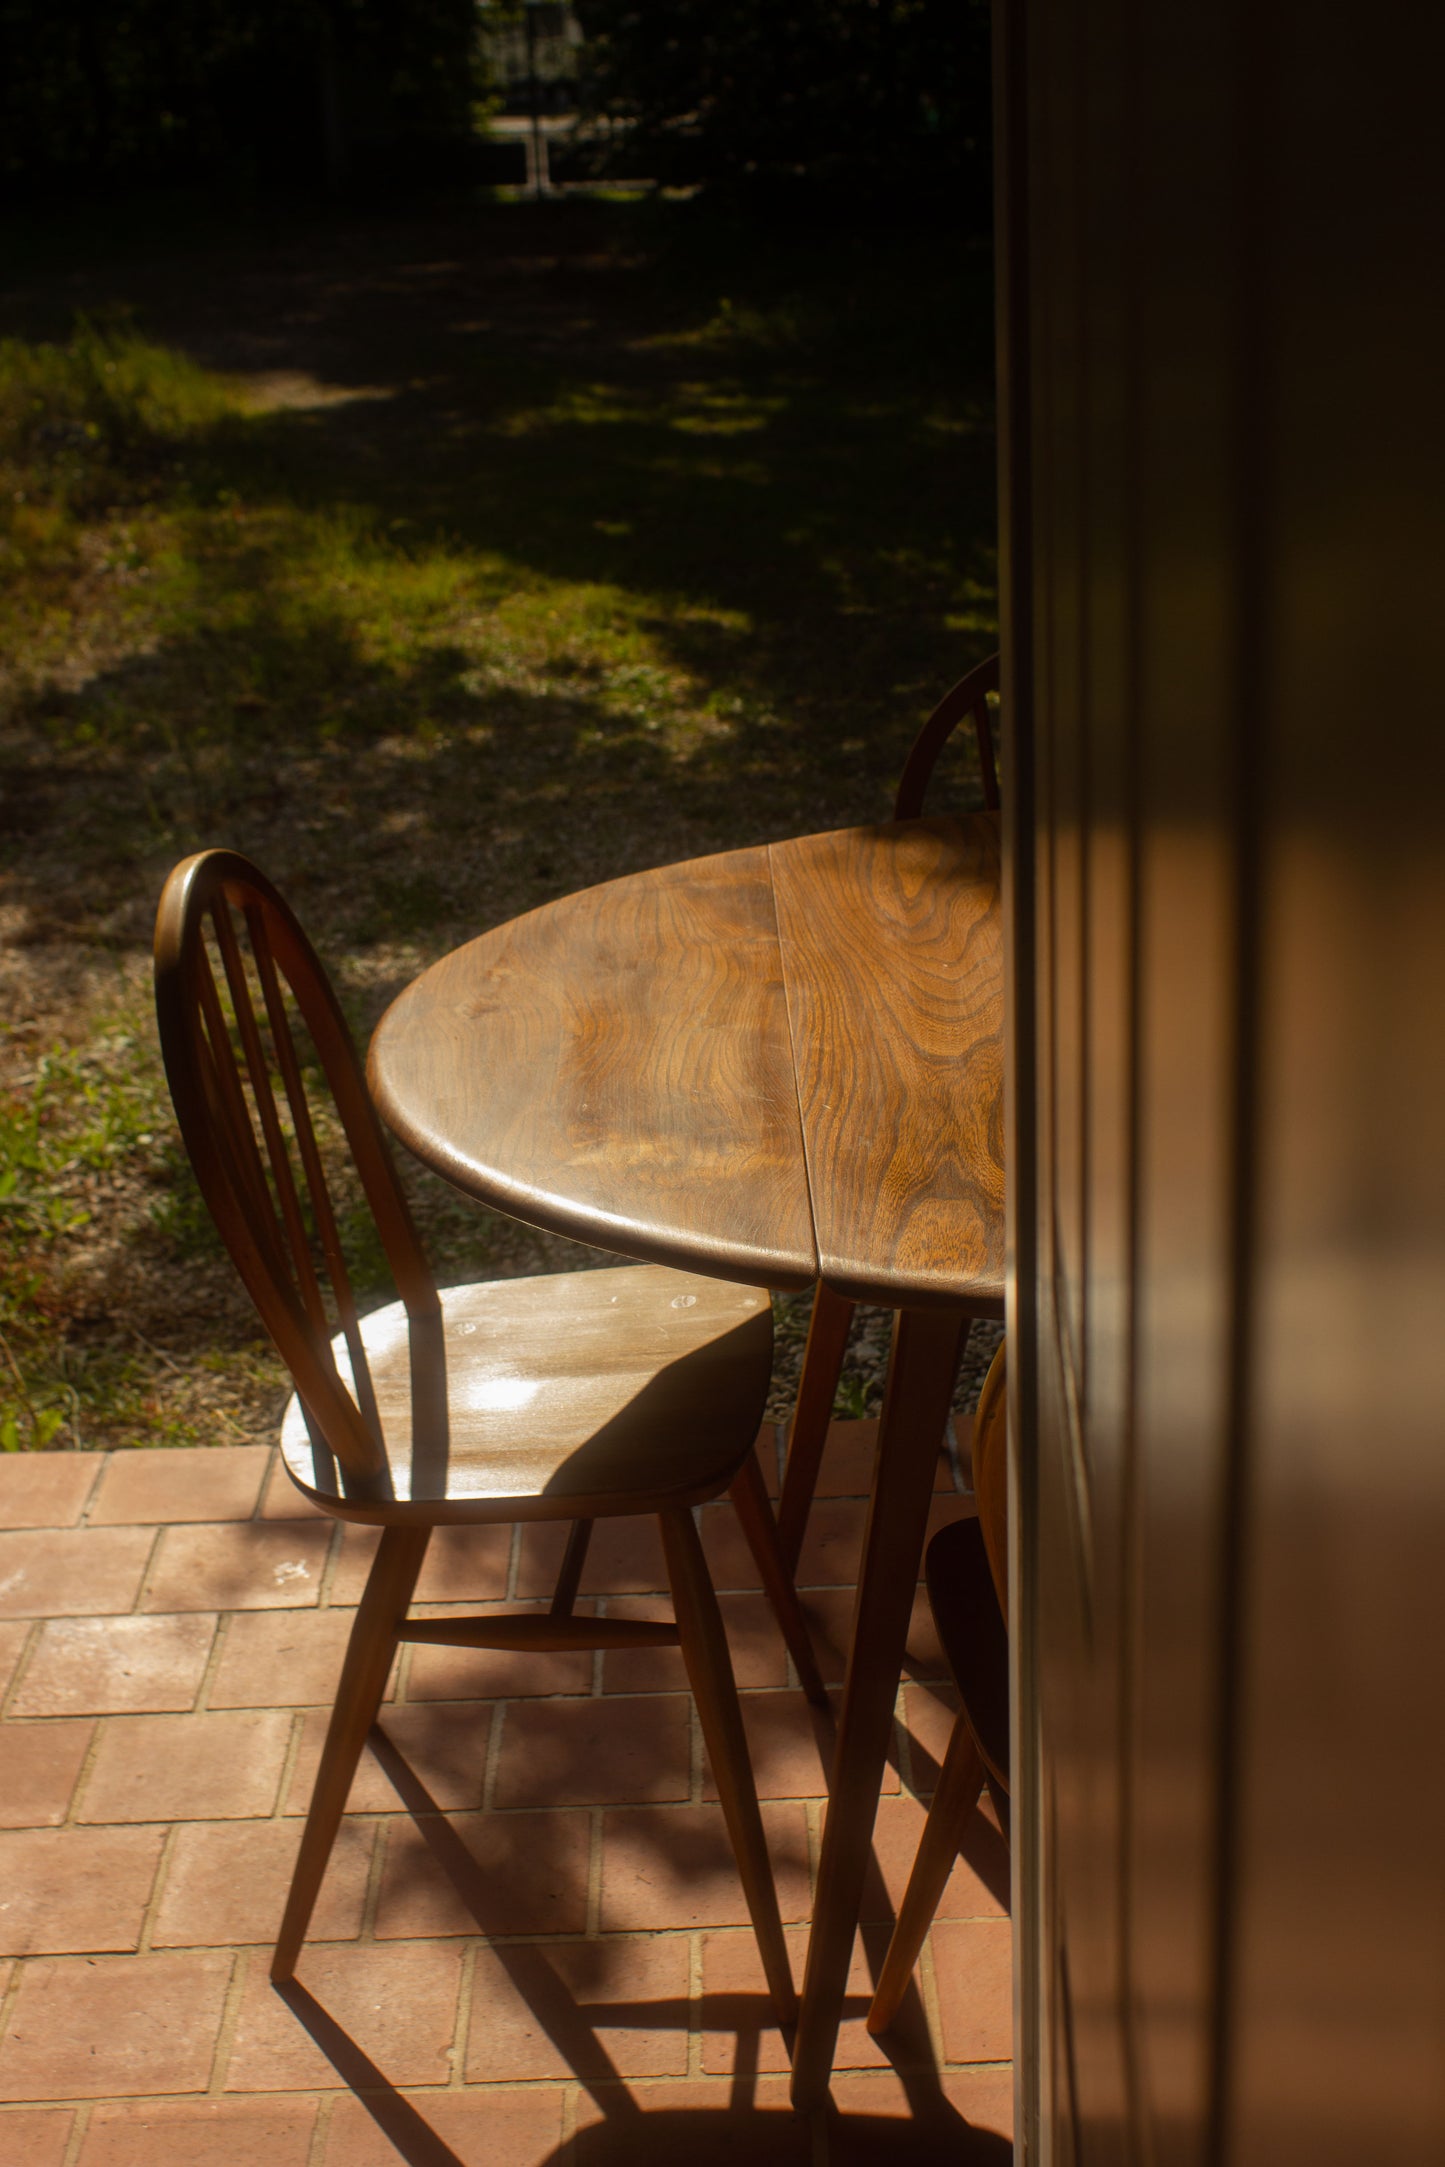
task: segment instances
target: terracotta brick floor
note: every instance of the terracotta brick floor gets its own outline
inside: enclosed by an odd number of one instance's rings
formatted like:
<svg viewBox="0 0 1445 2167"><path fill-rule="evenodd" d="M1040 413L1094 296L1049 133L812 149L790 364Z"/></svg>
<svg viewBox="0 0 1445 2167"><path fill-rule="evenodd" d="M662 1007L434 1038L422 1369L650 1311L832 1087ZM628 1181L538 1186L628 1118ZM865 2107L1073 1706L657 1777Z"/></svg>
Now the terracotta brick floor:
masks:
<svg viewBox="0 0 1445 2167"><path fill-rule="evenodd" d="M531 1657L418 1646L402 1652L382 1719L390 1745L363 1761L293 1991L274 1992L266 1974L341 1651L375 1538L308 1514L265 1448L16 1457L0 1460L0 2167L458 2167L705 2167L748 2149L749 2167L842 2167L848 2162L1007 2162L1011 2111L1008 1859L996 1829L976 1821L893 2039L872 2042L862 2016L950 1727L949 1692L920 1594L829 2112L811 2121L788 2110L785 2045L774 2027L680 1660L673 1650ZM782 1904L799 1980L827 1790L828 1728L803 1703L728 1505L701 1514L734 1654ZM799 1577L829 1679L840 1676L875 1424L836 1424ZM434 1539L419 1597L432 1612L545 1597L558 1560L554 1530L456 1532ZM662 1615L660 1552L649 1524L600 1527L583 1585L586 1604L613 1614ZM940 1464L936 1518L967 1512L955 1453ZM770 1426L758 1442L774 1489L779 1439Z"/></svg>

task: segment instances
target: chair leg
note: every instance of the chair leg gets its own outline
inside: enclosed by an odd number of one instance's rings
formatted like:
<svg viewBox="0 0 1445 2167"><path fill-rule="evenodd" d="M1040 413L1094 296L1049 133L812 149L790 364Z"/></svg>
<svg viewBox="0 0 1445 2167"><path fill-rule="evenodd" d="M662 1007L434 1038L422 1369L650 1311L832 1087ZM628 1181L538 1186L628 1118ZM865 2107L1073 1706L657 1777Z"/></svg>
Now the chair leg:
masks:
<svg viewBox="0 0 1445 2167"><path fill-rule="evenodd" d="M828 1709L829 1702L790 1571L782 1550L779 1534L756 1455L751 1451L731 1486L729 1495L758 1568L763 1586L793 1660L806 1698L819 1708Z"/></svg>
<svg viewBox="0 0 1445 2167"><path fill-rule="evenodd" d="M883 2033L895 2018L957 1856L969 1818L976 1807L985 1777L984 1767L965 1720L959 1716L954 1725L936 1791L866 2020L869 2033Z"/></svg>
<svg viewBox="0 0 1445 2167"><path fill-rule="evenodd" d="M572 1523L549 1613L553 1617L568 1618L572 1616L589 1547L594 1523L585 1518Z"/></svg>
<svg viewBox="0 0 1445 2167"><path fill-rule="evenodd" d="M426 1551L431 1529L385 1528L354 1620L271 1969L272 1980L280 1984L292 1978L360 1755L381 1703L401 1624L405 1618Z"/></svg>
<svg viewBox="0 0 1445 2167"><path fill-rule="evenodd" d="M695 1525L687 1508L672 1508L658 1515L681 1646L773 2004L781 2025L792 2024L796 2015L796 1997L724 1628Z"/></svg>
<svg viewBox="0 0 1445 2167"><path fill-rule="evenodd" d="M855 1308L854 1303L820 1283L817 1287L797 1399L789 1435L778 1520L783 1553L791 1576L795 1573L818 1475Z"/></svg>

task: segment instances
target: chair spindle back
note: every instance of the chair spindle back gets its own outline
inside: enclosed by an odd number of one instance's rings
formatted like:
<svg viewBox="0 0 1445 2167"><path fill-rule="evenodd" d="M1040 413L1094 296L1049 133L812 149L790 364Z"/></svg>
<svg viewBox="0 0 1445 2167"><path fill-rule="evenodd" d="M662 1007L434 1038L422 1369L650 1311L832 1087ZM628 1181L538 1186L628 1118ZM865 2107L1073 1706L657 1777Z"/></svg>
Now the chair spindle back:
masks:
<svg viewBox="0 0 1445 2167"><path fill-rule="evenodd" d="M353 1286L317 1129L295 1022L303 1026L350 1150L375 1229L413 1326L414 1370L423 1344L434 1358L441 1308L342 1011L316 954L281 896L250 862L232 851L199 852L174 869L161 896L155 935L155 983L162 1052L181 1131L205 1201L269 1332L291 1371L317 1446L334 1455L347 1496L387 1496L392 1487ZM332 1354L331 1337L340 1331L349 1356L350 1389Z"/></svg>
<svg viewBox="0 0 1445 2167"><path fill-rule="evenodd" d="M964 676L945 695L919 731L905 764L896 795L894 818L900 820L921 817L928 781L943 744L965 714L973 720L986 808L997 811L1000 800L994 732L988 704L989 695L997 695L1000 688L1000 657L996 653Z"/></svg>

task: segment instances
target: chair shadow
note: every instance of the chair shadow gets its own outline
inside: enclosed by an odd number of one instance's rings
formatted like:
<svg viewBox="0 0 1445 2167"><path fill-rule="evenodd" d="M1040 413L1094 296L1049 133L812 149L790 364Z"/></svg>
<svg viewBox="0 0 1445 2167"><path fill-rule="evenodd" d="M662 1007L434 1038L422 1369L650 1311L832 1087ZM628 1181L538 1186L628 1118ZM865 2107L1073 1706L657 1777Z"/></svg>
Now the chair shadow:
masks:
<svg viewBox="0 0 1445 2167"><path fill-rule="evenodd" d="M747 2143L752 2167L807 2167L825 2155L830 2167L863 2167L864 2162L953 2163L953 2167L1002 2167L1014 2157L1010 2141L969 2125L944 2095L937 2069L907 2052L906 2041L927 2035L916 1989L911 1987L892 2036L878 2040L903 2088L911 2120L843 2113L831 2102L820 2117L756 2105L762 2035L775 2024L766 1994L727 1991L702 1998L703 2028L736 2034L727 2109L666 2109L649 2114L633 2094L597 2034L599 2017L609 2029L689 2029L693 2005L684 1999L589 2004L585 2011L549 1960L545 1946L491 1939L487 1879L415 1770L378 1725L369 1739L372 1752L519 1995L602 2118L579 2129L544 2167L641 2167L687 2157L690 2167L728 2167L738 2143ZM312 1993L295 1979L274 1988L408 2167L469 2167ZM874 1930L863 1935L874 1971L887 1937ZM844 2003L844 2019L864 2015L868 1997L853 1994Z"/></svg>

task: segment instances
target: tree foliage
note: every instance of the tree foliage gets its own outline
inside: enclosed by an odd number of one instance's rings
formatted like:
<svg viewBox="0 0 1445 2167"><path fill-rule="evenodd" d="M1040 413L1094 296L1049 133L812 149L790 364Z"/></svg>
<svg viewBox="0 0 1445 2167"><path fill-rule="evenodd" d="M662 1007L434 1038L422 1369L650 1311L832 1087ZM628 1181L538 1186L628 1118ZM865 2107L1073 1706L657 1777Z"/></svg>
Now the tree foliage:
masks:
<svg viewBox="0 0 1445 2167"><path fill-rule="evenodd" d="M735 186L793 179L836 193L920 200L944 191L956 216L962 190L982 211L988 197L989 12L982 0L726 0L671 0L665 9L637 0L576 0L587 43L589 103L613 133L613 166L667 181Z"/></svg>
<svg viewBox="0 0 1445 2167"><path fill-rule="evenodd" d="M0 169L10 181L67 186L206 178L291 184L341 180L360 152L434 153L469 138L478 83L473 0L60 0L0 0Z"/></svg>

